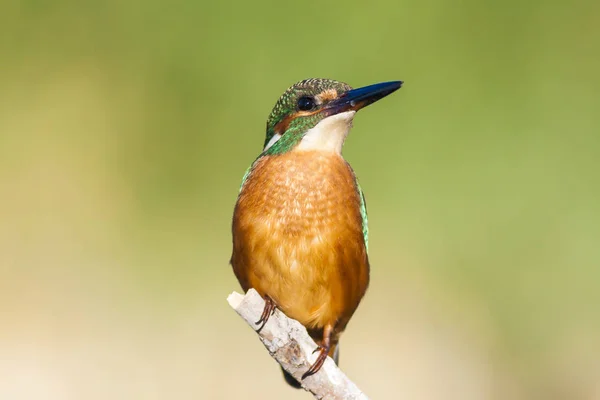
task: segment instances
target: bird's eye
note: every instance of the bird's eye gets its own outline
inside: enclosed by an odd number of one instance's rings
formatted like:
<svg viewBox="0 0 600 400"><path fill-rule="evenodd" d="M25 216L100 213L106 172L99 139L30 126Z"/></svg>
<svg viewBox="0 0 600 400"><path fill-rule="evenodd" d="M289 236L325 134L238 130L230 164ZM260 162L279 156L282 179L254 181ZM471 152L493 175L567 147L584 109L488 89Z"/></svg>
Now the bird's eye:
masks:
<svg viewBox="0 0 600 400"><path fill-rule="evenodd" d="M302 111L309 111L313 109L314 109L315 105L316 105L314 99L310 97L304 96L298 99L298 109Z"/></svg>

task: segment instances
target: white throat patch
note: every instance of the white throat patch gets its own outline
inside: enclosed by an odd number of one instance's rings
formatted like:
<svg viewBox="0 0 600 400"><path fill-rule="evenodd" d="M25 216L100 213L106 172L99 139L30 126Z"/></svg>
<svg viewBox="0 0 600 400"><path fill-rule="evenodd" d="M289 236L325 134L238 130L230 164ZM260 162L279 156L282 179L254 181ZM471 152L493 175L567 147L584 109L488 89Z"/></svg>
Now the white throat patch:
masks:
<svg viewBox="0 0 600 400"><path fill-rule="evenodd" d="M348 111L327 117L322 120L314 127L308 131L306 133L296 148L299 150L310 150L331 151L340 154L345 140L350 130L355 113L355 111Z"/></svg>

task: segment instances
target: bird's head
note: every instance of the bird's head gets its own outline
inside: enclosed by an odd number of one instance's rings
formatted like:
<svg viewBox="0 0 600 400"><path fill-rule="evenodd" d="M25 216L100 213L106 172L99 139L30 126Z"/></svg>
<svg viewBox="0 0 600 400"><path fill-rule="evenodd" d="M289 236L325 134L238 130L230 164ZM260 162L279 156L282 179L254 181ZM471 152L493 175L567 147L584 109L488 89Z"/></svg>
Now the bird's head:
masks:
<svg viewBox="0 0 600 400"><path fill-rule="evenodd" d="M281 154L296 148L299 149L329 151L340 153L345 139L350 129L356 111L388 95L401 87L402 81L385 82L354 89L345 83L328 79L318 79L314 78L298 82L285 91L275 105L267 121L267 128L264 146L263 155L272 155Z"/></svg>

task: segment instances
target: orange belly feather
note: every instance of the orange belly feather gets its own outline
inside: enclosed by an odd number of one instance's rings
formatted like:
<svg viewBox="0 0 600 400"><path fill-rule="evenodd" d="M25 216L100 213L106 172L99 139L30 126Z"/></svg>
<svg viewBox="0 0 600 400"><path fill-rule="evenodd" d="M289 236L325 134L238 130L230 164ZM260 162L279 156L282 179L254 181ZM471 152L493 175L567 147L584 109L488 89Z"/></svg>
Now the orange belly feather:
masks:
<svg viewBox="0 0 600 400"><path fill-rule="evenodd" d="M306 326L314 337L320 339L319 333L327 324L334 327L333 343L337 343L337 338L356 309L367 288L369 279L369 264L363 235L359 196L353 171L340 155L315 151L292 151L281 155L267 156L259 159L244 184L236 205L233 220L233 248L232 263L233 269L244 290L254 288L263 296L268 295L285 314Z"/></svg>

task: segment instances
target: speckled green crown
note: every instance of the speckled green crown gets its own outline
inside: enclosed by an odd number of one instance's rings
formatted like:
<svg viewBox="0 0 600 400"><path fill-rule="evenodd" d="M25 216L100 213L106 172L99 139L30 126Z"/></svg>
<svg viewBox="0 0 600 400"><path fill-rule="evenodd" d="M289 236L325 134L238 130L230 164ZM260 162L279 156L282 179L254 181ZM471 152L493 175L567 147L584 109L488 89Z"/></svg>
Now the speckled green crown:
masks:
<svg viewBox="0 0 600 400"><path fill-rule="evenodd" d="M286 117L297 111L297 102L300 97L307 96L313 97L327 90L335 89L340 94L352 89L348 84L330 79L314 78L309 78L301 81L293 85L285 91L276 103L268 118L267 123L266 136L264 146L268 145L267 144L276 133L282 134L285 132L275 132L275 126Z"/></svg>

